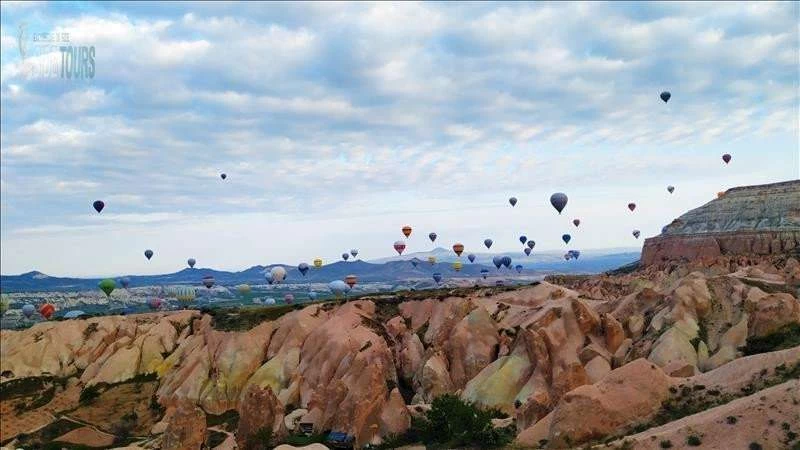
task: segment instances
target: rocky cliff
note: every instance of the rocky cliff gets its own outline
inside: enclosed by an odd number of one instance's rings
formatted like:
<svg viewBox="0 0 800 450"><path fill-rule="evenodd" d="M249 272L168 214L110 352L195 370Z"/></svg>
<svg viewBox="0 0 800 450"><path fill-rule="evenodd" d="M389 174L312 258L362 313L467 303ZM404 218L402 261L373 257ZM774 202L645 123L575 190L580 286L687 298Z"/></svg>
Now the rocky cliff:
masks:
<svg viewBox="0 0 800 450"><path fill-rule="evenodd" d="M681 216L665 227L660 235L646 240L643 248L641 262L643 266L727 255L745 256L796 253L800 247L800 179L786 182L763 185L732 188L716 199Z"/></svg>

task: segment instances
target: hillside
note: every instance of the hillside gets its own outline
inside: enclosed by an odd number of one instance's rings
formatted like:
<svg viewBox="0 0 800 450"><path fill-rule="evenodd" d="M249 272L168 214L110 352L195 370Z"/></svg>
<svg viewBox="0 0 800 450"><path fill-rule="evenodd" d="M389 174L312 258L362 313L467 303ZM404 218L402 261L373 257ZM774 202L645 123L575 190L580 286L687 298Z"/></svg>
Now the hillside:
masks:
<svg viewBox="0 0 800 450"><path fill-rule="evenodd" d="M795 253L800 252L800 179L786 182L731 188L720 197L702 206L684 214L665 227L660 235L646 240L642 252L642 262L643 266L703 258L713 258L724 255L744 256Z"/></svg>

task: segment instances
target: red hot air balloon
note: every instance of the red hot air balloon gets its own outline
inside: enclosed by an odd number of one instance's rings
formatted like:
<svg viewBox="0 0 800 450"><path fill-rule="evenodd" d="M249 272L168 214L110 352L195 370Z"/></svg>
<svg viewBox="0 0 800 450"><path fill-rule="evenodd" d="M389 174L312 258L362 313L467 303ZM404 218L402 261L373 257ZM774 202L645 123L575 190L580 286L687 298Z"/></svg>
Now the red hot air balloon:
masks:
<svg viewBox="0 0 800 450"><path fill-rule="evenodd" d="M632 202L628 204L628 208L632 213L636 208L636 204Z"/></svg>
<svg viewBox="0 0 800 450"><path fill-rule="evenodd" d="M49 320L52 315L54 314L55 310L55 306L49 303L46 303L39 307L38 311L43 318L47 320Z"/></svg>
<svg viewBox="0 0 800 450"><path fill-rule="evenodd" d="M357 279L356 275L346 275L344 282L351 288L356 285L357 281Z"/></svg>
<svg viewBox="0 0 800 450"><path fill-rule="evenodd" d="M401 256L406 247L406 244L402 241L396 241L394 244L394 249L398 252Z"/></svg>
<svg viewBox="0 0 800 450"><path fill-rule="evenodd" d="M725 153L727 154L722 155L722 157L723 161L727 164L729 163L732 157L730 156L732 155Z"/></svg>
<svg viewBox="0 0 800 450"><path fill-rule="evenodd" d="M578 227L579 226L581 222L580 219L574 219L573 222L574 226Z"/></svg>
<svg viewBox="0 0 800 450"><path fill-rule="evenodd" d="M412 227L407 225L401 229L401 230L405 237L408 238L412 232Z"/></svg>
<svg viewBox="0 0 800 450"><path fill-rule="evenodd" d="M464 245L460 243L457 243L453 245L453 251L460 257L464 249Z"/></svg>

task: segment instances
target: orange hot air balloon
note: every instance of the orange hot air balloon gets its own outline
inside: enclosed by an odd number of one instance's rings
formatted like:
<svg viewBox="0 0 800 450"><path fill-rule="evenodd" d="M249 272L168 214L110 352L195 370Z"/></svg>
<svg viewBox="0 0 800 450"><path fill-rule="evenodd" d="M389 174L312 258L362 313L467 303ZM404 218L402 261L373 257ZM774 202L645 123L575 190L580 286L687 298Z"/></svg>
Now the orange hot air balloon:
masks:
<svg viewBox="0 0 800 450"><path fill-rule="evenodd" d="M453 251L458 255L456 256L461 256L462 253L464 249L464 245L460 243L457 243L453 245Z"/></svg>
<svg viewBox="0 0 800 450"><path fill-rule="evenodd" d="M357 279L356 275L352 275L352 274L346 276L344 281L351 289L357 283Z"/></svg>
<svg viewBox="0 0 800 450"><path fill-rule="evenodd" d="M39 307L38 313L39 312L47 321L54 314L55 310L55 306L49 303L46 303Z"/></svg>
<svg viewBox="0 0 800 450"><path fill-rule="evenodd" d="M717 198L720 198L724 196L725 194L725 192L723 191L719 191L721 192L717 192Z"/></svg>
<svg viewBox="0 0 800 450"><path fill-rule="evenodd" d="M402 228L402 232L406 238L408 238L412 232L412 227L407 225Z"/></svg>

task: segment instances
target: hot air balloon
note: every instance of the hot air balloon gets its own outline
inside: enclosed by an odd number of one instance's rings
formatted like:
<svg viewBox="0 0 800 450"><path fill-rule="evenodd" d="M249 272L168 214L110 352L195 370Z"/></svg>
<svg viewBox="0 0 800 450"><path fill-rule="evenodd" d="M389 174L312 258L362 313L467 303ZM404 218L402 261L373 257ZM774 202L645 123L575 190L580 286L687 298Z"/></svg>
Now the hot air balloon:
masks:
<svg viewBox="0 0 800 450"><path fill-rule="evenodd" d="M311 290L308 294L309 299L314 300L316 300L318 296L318 295L316 292L312 291Z"/></svg>
<svg viewBox="0 0 800 450"><path fill-rule="evenodd" d="M126 277L120 279L120 283L124 289L128 287L130 283L130 279Z"/></svg>
<svg viewBox="0 0 800 450"><path fill-rule="evenodd" d="M484 244L488 250L489 250L493 243L492 239L485 239L484 242Z"/></svg>
<svg viewBox="0 0 800 450"><path fill-rule="evenodd" d="M532 249L528 247L525 247L524 250L523 250L527 257L528 256L529 256L532 251Z"/></svg>
<svg viewBox="0 0 800 450"><path fill-rule="evenodd" d="M727 165L730 162L731 158L732 158L730 154L725 154L721 156L723 160Z"/></svg>
<svg viewBox="0 0 800 450"><path fill-rule="evenodd" d="M274 281L274 277L272 273L273 272L266 272L265 274L265 278L268 284L271 285L272 285Z"/></svg>
<svg viewBox="0 0 800 450"><path fill-rule="evenodd" d="M80 317L88 315L83 311L81 310L74 310L66 313L63 316L64 319L76 319Z"/></svg>
<svg viewBox="0 0 800 450"><path fill-rule="evenodd" d="M27 318L29 318L33 315L36 310L35 306L31 304L25 304L22 309L22 311L23 315Z"/></svg>
<svg viewBox="0 0 800 450"><path fill-rule="evenodd" d="M503 256L502 259L502 263L506 268L510 268L512 263L512 259L508 256Z"/></svg>
<svg viewBox="0 0 800 450"><path fill-rule="evenodd" d="M276 300L274 298L270 297L264 300L264 304L269 305L274 305L276 304Z"/></svg>
<svg viewBox="0 0 800 450"><path fill-rule="evenodd" d="M284 296L284 300L286 304L293 304L294 300L294 298L293 294L289 293L286 293Z"/></svg>
<svg viewBox="0 0 800 450"><path fill-rule="evenodd" d="M103 210L105 205L103 201L99 200L97 200L93 202L93 208L99 213Z"/></svg>
<svg viewBox="0 0 800 450"><path fill-rule="evenodd" d="M460 262L462 261L455 261L452 265L453 269L457 272L460 272L461 268L462 270L463 264Z"/></svg>
<svg viewBox="0 0 800 450"><path fill-rule="evenodd" d="M221 179L225 180L227 177L228 176L224 173L221 173L220 175Z"/></svg>
<svg viewBox="0 0 800 450"><path fill-rule="evenodd" d="M418 265L418 261L416 259L412 259L411 262L412 265L415 269Z"/></svg>
<svg viewBox="0 0 800 450"><path fill-rule="evenodd" d="M512 197L508 200L512 207L514 207L517 203L517 199L516 197Z"/></svg>
<svg viewBox="0 0 800 450"><path fill-rule="evenodd" d="M571 239L571 236L568 234L563 234L562 237L562 239L567 245Z"/></svg>
<svg viewBox="0 0 800 450"><path fill-rule="evenodd" d="M628 204L628 208L632 213L636 208L636 204L632 202Z"/></svg>
<svg viewBox="0 0 800 450"><path fill-rule="evenodd" d="M251 291L251 286L248 284L241 284L237 286L237 290L239 294L244 296L245 295L249 294Z"/></svg>
<svg viewBox="0 0 800 450"><path fill-rule="evenodd" d="M675 188L675 187L671 185L667 187L667 191L671 194L674 192Z"/></svg>
<svg viewBox="0 0 800 450"><path fill-rule="evenodd" d="M412 227L407 225L403 227L402 228L401 230L405 237L408 238L412 232Z"/></svg>
<svg viewBox="0 0 800 450"><path fill-rule="evenodd" d="M38 311L39 313L45 320L49 320L52 315L54 314L55 310L55 306L49 303L46 303L39 307Z"/></svg>
<svg viewBox="0 0 800 450"><path fill-rule="evenodd" d="M427 259L430 264L433 265L436 263L436 259L435 256L429 256Z"/></svg>
<svg viewBox="0 0 800 450"><path fill-rule="evenodd" d="M350 255L347 253L343 253L341 256L344 261L347 261L348 260Z"/></svg>
<svg viewBox="0 0 800 450"><path fill-rule="evenodd" d="M338 297L342 294L346 292L348 287L344 281L340 280L334 280L328 284L328 288Z"/></svg>
<svg viewBox="0 0 800 450"><path fill-rule="evenodd" d="M347 285L351 288L356 285L357 281L357 279L356 275L350 274L352 275L347 275L344 280Z"/></svg>
<svg viewBox="0 0 800 450"><path fill-rule="evenodd" d="M569 260L570 259L572 255L568 252L564 254L564 258L565 260Z"/></svg>
<svg viewBox="0 0 800 450"><path fill-rule="evenodd" d="M580 219L574 219L573 222L574 226L577 227L579 226L581 222Z"/></svg>
<svg viewBox="0 0 800 450"><path fill-rule="evenodd" d="M550 200L551 205L561 214L566 205L568 201L567 195L559 192L560 193L555 193L551 195Z"/></svg>
<svg viewBox="0 0 800 450"><path fill-rule="evenodd" d="M175 291L175 296L177 300L183 303L187 303L191 302L195 299L196 295L196 291L194 287L184 286L178 286Z"/></svg>
<svg viewBox="0 0 800 450"><path fill-rule="evenodd" d="M428 236L431 242L434 242L436 239L437 238L437 234L434 232L430 232Z"/></svg>
<svg viewBox="0 0 800 450"><path fill-rule="evenodd" d="M483 278L486 279L489 272L489 270L487 269L481 269L481 271L480 272Z"/></svg>
<svg viewBox="0 0 800 450"><path fill-rule="evenodd" d="M467 257L470 262L470 263L474 263L476 256L473 254L469 254Z"/></svg>
<svg viewBox="0 0 800 450"><path fill-rule="evenodd" d="M323 263L323 260L319 258L317 258L313 260L313 264L315 268L319 268L322 267Z"/></svg>
<svg viewBox="0 0 800 450"><path fill-rule="evenodd" d="M298 266L298 271L303 275L301 276L305 276L309 269L309 267L307 263L300 263Z"/></svg>
<svg viewBox="0 0 800 450"><path fill-rule="evenodd" d="M671 93L667 91L664 91L660 94L660 98L666 103L668 102L671 97Z"/></svg>
<svg viewBox="0 0 800 450"><path fill-rule="evenodd" d="M527 241L527 237L523 235L519 237L520 242L524 245Z"/></svg>
<svg viewBox="0 0 800 450"><path fill-rule="evenodd" d="M500 268L503 264L503 258L499 256L494 256L492 259L492 261L496 268L499 270Z"/></svg>
<svg viewBox="0 0 800 450"><path fill-rule="evenodd" d="M521 273L523 269L523 266L518 264L518 265L515 266L516 271L519 273Z"/></svg>
<svg viewBox="0 0 800 450"><path fill-rule="evenodd" d="M580 251L576 250L573 250L573 254L576 260L577 259L578 259L580 255Z"/></svg>
<svg viewBox="0 0 800 450"><path fill-rule="evenodd" d="M350 253L354 259L357 256L359 252L358 249L352 249L351 248Z"/></svg>
<svg viewBox="0 0 800 450"><path fill-rule="evenodd" d="M208 276L203 277L202 282L202 283L205 287L209 289L213 287L215 283L215 280L213 276L208 275Z"/></svg>
<svg viewBox="0 0 800 450"><path fill-rule="evenodd" d="M158 310L162 305L162 299L156 297L151 299L148 302L148 307L153 310Z"/></svg>
<svg viewBox="0 0 800 450"><path fill-rule="evenodd" d="M633 230L632 234L637 240L640 236L640 231L638 230Z"/></svg>
<svg viewBox="0 0 800 450"><path fill-rule="evenodd" d="M441 282L442 278L442 274L438 272L436 272L432 274L432 277L437 284Z"/></svg>
<svg viewBox="0 0 800 450"><path fill-rule="evenodd" d="M717 192L717 198L722 198L725 194L725 192L723 191L719 191L721 192Z"/></svg>
<svg viewBox="0 0 800 450"><path fill-rule="evenodd" d="M153 251L149 249L148 249L146 250L145 250L144 254L149 261L151 259L153 255Z"/></svg>
<svg viewBox="0 0 800 450"><path fill-rule="evenodd" d="M271 272L274 284L279 284L285 280L287 273L285 269L281 266L276 266L271 269L270 274Z"/></svg>
<svg viewBox="0 0 800 450"><path fill-rule="evenodd" d="M402 254L406 247L406 244L402 241L396 241L393 246L394 248L398 253L398 254L402 255Z"/></svg>
<svg viewBox="0 0 800 450"><path fill-rule="evenodd" d="M188 264L190 268L193 268L195 266L196 262L197 261L193 258L189 258L187 261Z"/></svg>
<svg viewBox="0 0 800 450"><path fill-rule="evenodd" d="M531 240L530 239L527 243L528 248L533 249L535 246L535 241Z"/></svg>
<svg viewBox="0 0 800 450"><path fill-rule="evenodd" d="M112 293L116 286L116 284L113 279L108 279L108 278L103 280L98 283L98 288L102 291L107 295L107 298Z"/></svg>
<svg viewBox="0 0 800 450"><path fill-rule="evenodd" d="M464 249L464 245L460 243L457 243L452 246L453 251L458 255L456 256L461 256L462 253Z"/></svg>

